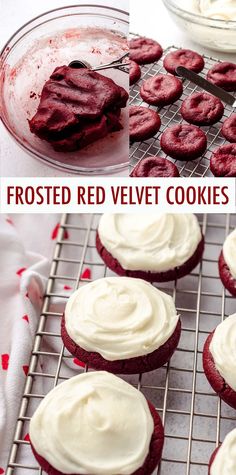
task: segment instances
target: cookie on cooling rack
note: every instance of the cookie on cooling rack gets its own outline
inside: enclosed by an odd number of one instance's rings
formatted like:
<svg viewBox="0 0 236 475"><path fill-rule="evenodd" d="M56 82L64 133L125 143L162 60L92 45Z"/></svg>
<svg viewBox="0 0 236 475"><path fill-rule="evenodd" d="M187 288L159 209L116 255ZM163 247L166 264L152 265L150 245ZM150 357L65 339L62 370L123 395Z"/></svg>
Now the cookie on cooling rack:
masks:
<svg viewBox="0 0 236 475"><path fill-rule="evenodd" d="M194 51L186 49L179 49L179 50L168 53L164 59L163 64L166 70L171 74L176 75L176 68L179 66L183 66L197 73L201 72L203 70L205 63L203 58L201 55Z"/></svg>
<svg viewBox="0 0 236 475"><path fill-rule="evenodd" d="M197 265L200 261L204 250L204 239L196 216L192 214L143 214L105 214L101 217L97 231L96 242L97 250L107 266L119 275L140 278L152 282L167 282L184 276L190 273Z"/></svg>
<svg viewBox="0 0 236 475"><path fill-rule="evenodd" d="M207 138L205 133L199 128L193 125L187 124L178 124L170 127L165 130L162 135L160 143L162 149L166 154L175 159L182 161L190 161L195 159L201 156L205 151L207 147Z"/></svg>
<svg viewBox="0 0 236 475"><path fill-rule="evenodd" d="M153 110L146 107L138 106L130 106L129 111L129 134L131 142L140 141L146 140L151 138L158 132L161 125L161 121L160 117L157 112Z"/></svg>
<svg viewBox="0 0 236 475"><path fill-rule="evenodd" d="M140 93L141 96L144 101L151 105L159 106L160 107L171 104L177 101L181 96L183 92L183 88L182 81L174 76L170 75L159 74L149 78L142 83Z"/></svg>
<svg viewBox="0 0 236 475"><path fill-rule="evenodd" d="M83 373L68 380L57 386L47 394L38 407L31 420L29 433L31 446L36 459L44 471L50 475L81 474L113 474L124 473L132 475L151 475L156 468L161 458L164 440L164 433L161 419L152 404L146 400L143 394L125 381L109 373L103 371Z"/></svg>
<svg viewBox="0 0 236 475"><path fill-rule="evenodd" d="M210 460L209 465L208 475L225 475L223 474L231 475L235 475L236 463L236 429L235 429L228 433L223 442L213 453Z"/></svg>
<svg viewBox="0 0 236 475"><path fill-rule="evenodd" d="M157 177L155 178L164 177L180 177L178 169L175 164L165 158L158 156L151 156L143 159L138 163L131 173L131 177Z"/></svg>
<svg viewBox="0 0 236 475"><path fill-rule="evenodd" d="M221 101L216 97L210 94L203 92L196 92L185 99L182 104L180 112L182 116L185 120L191 124L202 126L212 125L219 121L222 117L224 112L224 107Z"/></svg>
<svg viewBox="0 0 236 475"><path fill-rule="evenodd" d="M236 296L236 229L230 233L225 240L224 245L223 243L223 248L219 257L219 262L218 262L220 278L225 288L234 296Z"/></svg>
<svg viewBox="0 0 236 475"><path fill-rule="evenodd" d="M129 41L129 58L139 64L147 64L152 63L159 60L163 54L163 50L160 44L154 40L147 38L143 37L139 37Z"/></svg>
<svg viewBox="0 0 236 475"><path fill-rule="evenodd" d="M109 277L99 279L80 288L72 294L67 303L62 321L61 333L64 344L71 354L91 367L99 370L103 370L118 374L131 374L148 372L163 366L171 357L178 344L181 331L181 325L172 297L157 289L149 283L143 280L126 277Z"/></svg>
<svg viewBox="0 0 236 475"><path fill-rule="evenodd" d="M227 62L221 62L216 64L209 70L207 75L207 79L214 84L228 91L232 91L232 92L236 91L236 65L235 63Z"/></svg>
<svg viewBox="0 0 236 475"><path fill-rule="evenodd" d="M235 345L236 333L236 314L233 314L220 323L212 333L208 337L205 343L203 351L203 366L205 374L210 384L219 397L236 410L236 381L235 377L236 369L236 349Z"/></svg>
<svg viewBox="0 0 236 475"><path fill-rule="evenodd" d="M141 69L139 65L134 61L133 60L129 60L129 75L130 85L132 85L138 81L140 79L141 75Z"/></svg>
<svg viewBox="0 0 236 475"><path fill-rule="evenodd" d="M232 143L236 143L236 114L233 114L225 120L221 129L222 136L223 135L226 139L226 140Z"/></svg>
<svg viewBox="0 0 236 475"><path fill-rule="evenodd" d="M212 153L210 160L210 169L214 176L219 177L236 177L236 143L227 144L219 147Z"/></svg>

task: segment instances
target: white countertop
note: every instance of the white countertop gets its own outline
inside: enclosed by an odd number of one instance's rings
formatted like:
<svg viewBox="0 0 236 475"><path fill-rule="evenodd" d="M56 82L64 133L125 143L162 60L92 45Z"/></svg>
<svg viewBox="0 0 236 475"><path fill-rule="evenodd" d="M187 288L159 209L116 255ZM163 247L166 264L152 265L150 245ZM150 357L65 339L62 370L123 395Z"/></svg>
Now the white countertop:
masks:
<svg viewBox="0 0 236 475"><path fill-rule="evenodd" d="M163 47L174 45L184 47L192 48L206 54L212 54L212 51L205 49L200 46L193 43L173 22L163 4L161 0L130 0L130 31L151 37L159 41ZM70 176L70 175L51 168L35 160L28 155L16 145L0 123L1 143L1 176ZM7 40L22 24L46 10L67 5L80 4L79 0L75 1L71 0L47 0L47 2L38 2L30 0L2 0L1 15L0 47L7 41ZM96 3L111 5L115 7L126 9L128 8L128 0L97 0ZM213 54L221 59L230 59L235 61L235 56L222 54L213 52ZM87 3L82 0L81 3Z"/></svg>

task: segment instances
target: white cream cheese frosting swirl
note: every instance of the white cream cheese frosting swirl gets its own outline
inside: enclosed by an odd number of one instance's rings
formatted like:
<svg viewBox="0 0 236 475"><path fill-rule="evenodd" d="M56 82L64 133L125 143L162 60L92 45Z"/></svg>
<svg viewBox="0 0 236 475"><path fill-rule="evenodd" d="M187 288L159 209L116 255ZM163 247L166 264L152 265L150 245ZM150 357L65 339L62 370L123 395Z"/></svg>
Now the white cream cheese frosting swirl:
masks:
<svg viewBox="0 0 236 475"><path fill-rule="evenodd" d="M210 351L213 357L216 368L224 379L233 390L236 391L236 313L227 318L220 324L217 326L210 344Z"/></svg>
<svg viewBox="0 0 236 475"><path fill-rule="evenodd" d="M107 361L122 360L149 354L165 343L174 332L179 318L172 297L157 289L147 282L139 279L124 277L109 277L99 279L78 289L68 300L65 311L65 323L67 332L73 341L85 350L99 352Z"/></svg>
<svg viewBox="0 0 236 475"><path fill-rule="evenodd" d="M33 416L30 423L30 439L37 453L47 460L54 468L66 474L125 475L130 475L143 465L149 451L150 442L154 429L154 423L146 400L142 393L123 380L106 372L88 372L74 377L57 386L47 394L40 404Z"/></svg>
<svg viewBox="0 0 236 475"><path fill-rule="evenodd" d="M200 14L205 17L212 19L216 19L228 21L236 21L236 4L235 0L194 0L188 1L190 0L185 0L184 5L186 5L186 9L190 10L195 13Z"/></svg>
<svg viewBox="0 0 236 475"><path fill-rule="evenodd" d="M234 279L236 279L236 229L228 235L224 243L223 248L223 253L224 259L226 263L230 270L231 274Z"/></svg>
<svg viewBox="0 0 236 475"><path fill-rule="evenodd" d="M229 433L227 435L219 449L213 462L210 471L210 475L236 475L236 428Z"/></svg>
<svg viewBox="0 0 236 475"><path fill-rule="evenodd" d="M105 214L101 217L98 229L98 234L103 245L109 252L112 256L116 258L125 270L136 270L156 272L164 272L175 268L184 264L194 253L202 238L199 224L195 215L191 214L141 214Z"/></svg>

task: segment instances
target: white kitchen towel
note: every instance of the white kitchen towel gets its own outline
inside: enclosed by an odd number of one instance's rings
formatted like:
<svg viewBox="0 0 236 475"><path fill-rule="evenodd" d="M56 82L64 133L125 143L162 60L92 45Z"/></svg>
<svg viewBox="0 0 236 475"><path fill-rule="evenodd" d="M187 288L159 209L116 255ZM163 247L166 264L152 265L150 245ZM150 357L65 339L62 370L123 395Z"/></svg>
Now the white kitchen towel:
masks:
<svg viewBox="0 0 236 475"><path fill-rule="evenodd" d="M21 397L24 387L34 336L38 321L46 279L49 272L50 262L58 231L60 216L56 215L15 215L8 217L0 215L0 261L1 265L0 282L0 317L1 321L0 330L0 474L4 473L14 432Z"/></svg>

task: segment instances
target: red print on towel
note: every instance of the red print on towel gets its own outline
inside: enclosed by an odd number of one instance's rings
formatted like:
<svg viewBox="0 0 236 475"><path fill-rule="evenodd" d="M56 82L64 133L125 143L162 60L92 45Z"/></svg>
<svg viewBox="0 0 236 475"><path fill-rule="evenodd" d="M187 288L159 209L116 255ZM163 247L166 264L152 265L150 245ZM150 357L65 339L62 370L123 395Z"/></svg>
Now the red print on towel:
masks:
<svg viewBox="0 0 236 475"><path fill-rule="evenodd" d="M29 434L27 433L24 437L24 441L30 441Z"/></svg>
<svg viewBox="0 0 236 475"><path fill-rule="evenodd" d="M81 279L85 279L83 280L87 279L87 280L91 279L91 270L88 268L86 268L83 272L81 276Z"/></svg>
<svg viewBox="0 0 236 475"><path fill-rule="evenodd" d="M9 363L9 354L3 354L2 353L1 358L2 369L6 371L8 369Z"/></svg>
<svg viewBox="0 0 236 475"><path fill-rule="evenodd" d="M29 319L28 315L25 315L21 318L24 320L29 323Z"/></svg>
<svg viewBox="0 0 236 475"><path fill-rule="evenodd" d="M11 225L14 225L13 221L9 218L6 218L6 222ZM2 473L1 471L0 473Z"/></svg>
<svg viewBox="0 0 236 475"><path fill-rule="evenodd" d="M22 368L26 376L28 375L29 367L28 365L24 365Z"/></svg>
<svg viewBox="0 0 236 475"><path fill-rule="evenodd" d="M60 228L60 223L57 223L57 224L53 230L51 235L51 239L53 240L57 239L59 230ZM69 238L69 235L67 230L64 230L63 240L64 238L65 240Z"/></svg>
<svg viewBox="0 0 236 475"><path fill-rule="evenodd" d="M68 286L69 285L64 285L64 290L72 290L72 287Z"/></svg>
<svg viewBox="0 0 236 475"><path fill-rule="evenodd" d="M0 475L5 473L4 469L0 468Z"/></svg>
<svg viewBox="0 0 236 475"><path fill-rule="evenodd" d="M21 277L22 273L26 271L26 270L25 266L24 268L20 268L16 273L17 275Z"/></svg>

